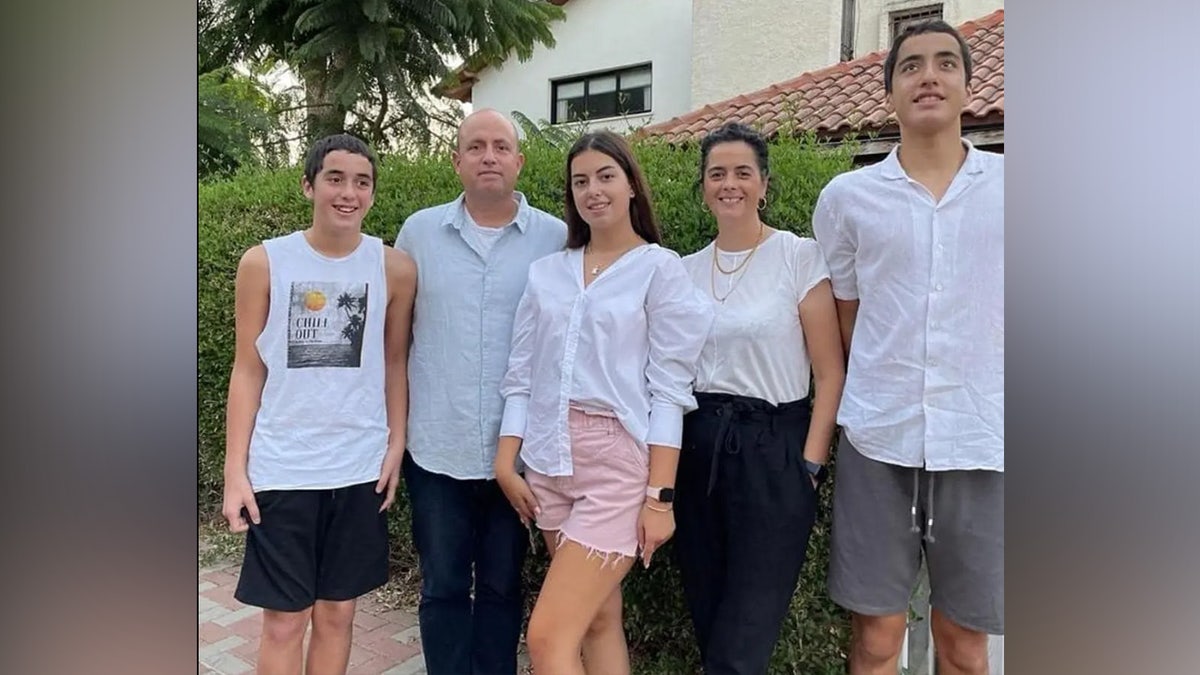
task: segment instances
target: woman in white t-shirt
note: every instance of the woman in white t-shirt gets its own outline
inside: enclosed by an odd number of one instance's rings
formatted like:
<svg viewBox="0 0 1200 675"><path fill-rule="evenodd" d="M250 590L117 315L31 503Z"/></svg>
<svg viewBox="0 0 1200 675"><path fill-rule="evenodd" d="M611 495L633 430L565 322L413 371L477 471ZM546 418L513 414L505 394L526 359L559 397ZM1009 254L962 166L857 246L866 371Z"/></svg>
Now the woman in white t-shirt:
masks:
<svg viewBox="0 0 1200 675"><path fill-rule="evenodd" d="M708 673L764 673L799 578L817 509L817 489L825 475L844 378L844 358L827 266L817 241L767 226L761 218L769 185L768 148L763 138L745 125L729 123L705 137L701 144L701 186L705 207L716 217L718 233L713 243L683 260L694 283L710 300L716 318L701 354L695 387L698 409L686 415L677 484L677 550L685 597L693 620L704 669ZM810 371L816 387L810 397Z"/></svg>
<svg viewBox="0 0 1200 675"><path fill-rule="evenodd" d="M647 567L654 553L675 531L672 500L684 415L696 407L692 391L697 359L712 321L712 307L691 282L678 254L661 246L647 185L624 139L609 131L585 133L568 153L566 195L567 249L533 262L516 316L508 370L500 388L505 404L495 464L496 480L524 522L537 521L553 558L530 619L527 640L536 673L581 673L583 653L590 673L628 673L630 669L622 621L620 583L638 558Z"/></svg>

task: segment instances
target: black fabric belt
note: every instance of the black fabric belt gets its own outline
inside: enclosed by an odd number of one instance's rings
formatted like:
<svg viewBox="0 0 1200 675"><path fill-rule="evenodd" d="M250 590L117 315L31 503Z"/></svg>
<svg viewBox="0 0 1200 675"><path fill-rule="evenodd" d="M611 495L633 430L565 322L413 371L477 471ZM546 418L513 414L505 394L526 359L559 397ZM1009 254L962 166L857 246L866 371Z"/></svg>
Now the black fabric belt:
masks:
<svg viewBox="0 0 1200 675"><path fill-rule="evenodd" d="M699 407L692 415L719 417L718 430L714 435L710 471L706 494L711 494L717 479L720 454L736 455L741 452L740 434L732 433L731 425L769 428L771 433L775 433L781 423L805 423L811 415L810 397L777 405L758 398L719 393L699 393L694 394Z"/></svg>

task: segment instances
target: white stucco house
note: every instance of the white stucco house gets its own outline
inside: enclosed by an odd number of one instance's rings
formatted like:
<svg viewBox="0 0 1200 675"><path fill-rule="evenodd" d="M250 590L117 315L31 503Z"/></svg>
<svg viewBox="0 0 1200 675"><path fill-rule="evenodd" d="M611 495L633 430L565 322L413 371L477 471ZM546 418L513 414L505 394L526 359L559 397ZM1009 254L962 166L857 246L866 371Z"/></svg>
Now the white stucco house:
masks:
<svg viewBox="0 0 1200 675"><path fill-rule="evenodd" d="M580 121L621 131L660 123L701 107L888 47L895 31L909 21L938 16L954 26L1003 7L1003 0L674 0L548 0L564 9L565 19L552 25L556 47L537 46L531 59L521 63L515 56L473 71L462 67L435 92L480 108L487 107L554 124Z"/></svg>

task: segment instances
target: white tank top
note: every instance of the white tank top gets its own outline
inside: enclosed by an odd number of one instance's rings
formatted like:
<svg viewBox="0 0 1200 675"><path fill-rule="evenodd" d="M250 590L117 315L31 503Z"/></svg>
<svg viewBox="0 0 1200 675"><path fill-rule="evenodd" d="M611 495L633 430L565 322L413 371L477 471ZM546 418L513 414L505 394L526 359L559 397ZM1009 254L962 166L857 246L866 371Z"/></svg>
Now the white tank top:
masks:
<svg viewBox="0 0 1200 675"><path fill-rule="evenodd" d="M365 235L353 253L342 258L328 258L313 250L301 231L263 242L269 262L270 302L267 324L255 343L268 372L249 447L248 477L255 492L274 489L329 489L378 480L389 437L386 414L383 332L387 297L383 244L379 238Z"/></svg>

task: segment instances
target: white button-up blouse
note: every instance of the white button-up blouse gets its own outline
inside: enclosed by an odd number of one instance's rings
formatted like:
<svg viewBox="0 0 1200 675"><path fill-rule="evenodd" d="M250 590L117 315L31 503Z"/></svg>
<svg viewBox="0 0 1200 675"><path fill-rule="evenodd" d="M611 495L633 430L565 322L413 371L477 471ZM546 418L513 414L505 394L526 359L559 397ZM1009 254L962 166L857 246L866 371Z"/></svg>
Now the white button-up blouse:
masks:
<svg viewBox="0 0 1200 675"><path fill-rule="evenodd" d="M629 251L584 287L582 248L570 249L544 257L531 265L526 288L516 313L508 370L500 388L505 401L500 435L524 438L520 458L527 467L551 477L573 474L568 422L569 407L612 411L646 453L650 444L680 448L684 414L698 407L692 391L699 356L714 317L710 304L696 289L676 252L649 243Z"/></svg>

